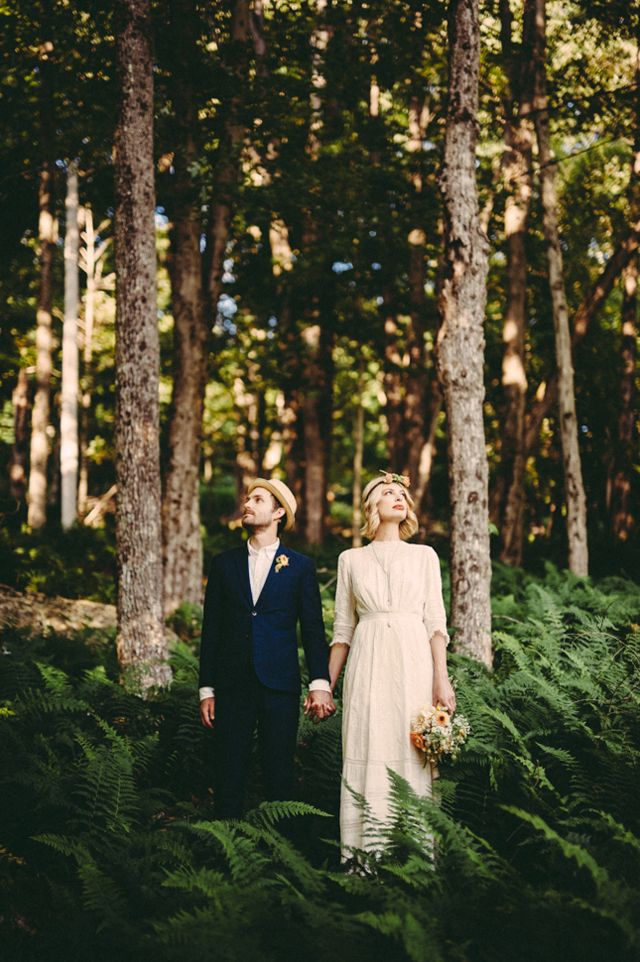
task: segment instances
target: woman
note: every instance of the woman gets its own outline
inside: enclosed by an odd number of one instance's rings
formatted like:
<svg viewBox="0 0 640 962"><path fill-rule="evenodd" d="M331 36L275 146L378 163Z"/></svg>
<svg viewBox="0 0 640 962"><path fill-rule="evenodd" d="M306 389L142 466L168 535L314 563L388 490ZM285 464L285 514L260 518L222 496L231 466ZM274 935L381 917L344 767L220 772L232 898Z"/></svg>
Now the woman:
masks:
<svg viewBox="0 0 640 962"><path fill-rule="evenodd" d="M438 558L432 547L404 543L418 528L406 476L387 473L370 481L363 492L364 534L371 542L367 546L343 551L338 560L334 629L329 664L332 692L346 663L343 691L343 764L340 815L342 858L347 861L353 848L375 851L380 845L366 833L366 815L352 793L363 796L371 816L380 823L388 823L390 785L386 766L406 779L418 795L430 795L432 778L438 775L409 741L411 721L421 707L439 702L453 712L456 704L446 665L446 647L449 643Z"/></svg>

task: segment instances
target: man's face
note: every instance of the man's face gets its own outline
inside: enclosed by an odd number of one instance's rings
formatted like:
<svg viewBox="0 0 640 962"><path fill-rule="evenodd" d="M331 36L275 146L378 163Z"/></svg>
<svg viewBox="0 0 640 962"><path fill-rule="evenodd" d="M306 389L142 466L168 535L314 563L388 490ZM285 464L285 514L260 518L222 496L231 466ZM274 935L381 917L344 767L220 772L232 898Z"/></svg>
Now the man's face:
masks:
<svg viewBox="0 0 640 962"><path fill-rule="evenodd" d="M243 503L242 523L245 528L252 530L269 527L272 523L284 515L284 509L274 503L275 500L269 491L264 488L257 486L246 497Z"/></svg>

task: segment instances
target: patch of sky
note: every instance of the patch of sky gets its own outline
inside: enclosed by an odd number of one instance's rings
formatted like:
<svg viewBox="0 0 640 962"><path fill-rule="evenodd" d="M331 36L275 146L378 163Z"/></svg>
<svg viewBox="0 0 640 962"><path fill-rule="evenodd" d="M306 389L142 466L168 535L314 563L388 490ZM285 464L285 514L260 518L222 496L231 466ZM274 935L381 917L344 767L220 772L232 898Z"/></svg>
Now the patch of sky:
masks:
<svg viewBox="0 0 640 962"><path fill-rule="evenodd" d="M340 261L338 260L333 263L332 267L332 271L337 274L341 274L353 269L353 264L350 262Z"/></svg>
<svg viewBox="0 0 640 962"><path fill-rule="evenodd" d="M371 265L372 270L376 271L381 270L381 266L383 266L378 262L373 262Z"/></svg>
<svg viewBox="0 0 640 962"><path fill-rule="evenodd" d="M158 206L155 210L155 224L156 228L164 227L168 224L169 220L166 214L164 207Z"/></svg>
<svg viewBox="0 0 640 962"><path fill-rule="evenodd" d="M222 294L219 299L217 305L217 313L222 318L230 319L234 317L238 310L238 306L233 298L226 294Z"/></svg>

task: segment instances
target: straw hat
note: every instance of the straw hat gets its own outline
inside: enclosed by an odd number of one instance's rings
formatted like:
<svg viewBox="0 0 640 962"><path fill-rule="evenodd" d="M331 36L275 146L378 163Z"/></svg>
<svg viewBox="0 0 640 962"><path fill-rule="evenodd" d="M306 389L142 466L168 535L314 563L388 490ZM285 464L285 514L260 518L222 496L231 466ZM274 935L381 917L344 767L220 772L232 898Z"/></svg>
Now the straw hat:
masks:
<svg viewBox="0 0 640 962"><path fill-rule="evenodd" d="M285 483L277 479L272 479L256 478L250 484L248 488L248 494L257 487L262 487L269 491L277 500L284 509L286 514L285 530L289 530L293 528L295 520L295 515L297 508L297 502L292 492Z"/></svg>

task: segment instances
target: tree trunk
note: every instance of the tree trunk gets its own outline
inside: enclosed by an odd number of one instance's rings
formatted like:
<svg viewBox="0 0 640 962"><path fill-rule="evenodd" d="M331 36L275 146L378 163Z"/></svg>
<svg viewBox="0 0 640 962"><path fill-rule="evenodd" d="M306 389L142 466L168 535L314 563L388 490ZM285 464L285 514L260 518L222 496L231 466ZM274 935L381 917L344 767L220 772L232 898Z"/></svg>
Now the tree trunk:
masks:
<svg viewBox="0 0 640 962"><path fill-rule="evenodd" d="M152 686L169 684L171 677L163 618L162 545L159 443L159 342L156 305L155 199L153 141L153 67L151 40L150 0L119 0L116 53L120 100L115 146L116 230L116 417L115 436L117 493L116 526L118 569L118 619L117 652L125 677L142 693Z"/></svg>
<svg viewBox="0 0 640 962"><path fill-rule="evenodd" d="M247 44L250 38L250 0L233 0L232 9L230 71L233 75L230 89L234 91L231 97L216 162L212 188L212 200L207 248L207 292L210 316L215 319L217 306L222 288L223 268L236 193L238 188L241 152L246 132L245 122L241 112L242 95L248 80L247 54Z"/></svg>
<svg viewBox="0 0 640 962"><path fill-rule="evenodd" d="M327 495L332 426L333 367L333 332L331 326L333 283L328 260L324 252L328 245L328 212L320 221L315 196L312 191L305 215L302 243L303 261L312 266L309 275L311 290L300 311L302 322L302 389L299 400L304 471L304 498L303 519L305 539L310 545L323 544L327 514ZM336 104L327 97L326 79L323 74L331 31L326 21L327 0L316 0L316 20L310 43L312 50L312 66L310 103L311 113L306 149L311 165L317 162L326 118L336 112Z"/></svg>
<svg viewBox="0 0 640 962"><path fill-rule="evenodd" d="M329 461L330 457L332 402L333 386L333 336L326 323L305 323L302 335L304 346L304 391L301 402L304 449L304 507L305 539L309 544L318 545L323 543L325 531Z"/></svg>
<svg viewBox="0 0 640 962"><path fill-rule="evenodd" d="M488 474L483 417L484 316L488 262L488 240L480 230L475 167L477 123L479 56L478 0L451 0L449 10L449 88L443 168L441 182L445 208L445 269L440 301L442 320L438 338L438 368L447 409L451 518L451 622L455 632L456 649L492 666L490 590L491 573L488 510Z"/></svg>
<svg viewBox="0 0 640 962"><path fill-rule="evenodd" d="M563 262L558 225L557 164L551 148L546 87L546 53L545 0L526 0L535 5L535 83L534 114L539 158L544 232L547 250L558 378L558 401L566 502L569 569L577 575L588 575L588 553L586 503L579 449L570 330L563 272Z"/></svg>
<svg viewBox="0 0 640 962"><path fill-rule="evenodd" d="M364 445L364 409L363 398L365 386L365 372L364 363L361 363L358 384L357 403L354 428L353 487L352 498L352 547L358 547L362 546L362 536L360 530L362 523L362 515L361 500L363 487L362 476Z"/></svg>
<svg viewBox="0 0 640 962"><path fill-rule="evenodd" d="M79 293L79 266L78 262L79 242L78 217L78 176L75 164L69 164L67 171L66 223L64 253L65 275L65 304L63 330L62 359L62 405L60 431L61 445L60 454L61 476L61 523L63 529L69 529L77 520L78 452L78 400L79 378L78 327Z"/></svg>
<svg viewBox="0 0 640 962"><path fill-rule="evenodd" d="M625 542L629 540L634 526L633 463L638 449L637 418L637 395L635 383L637 364L638 259L636 255L623 274L624 291L622 313L622 370L620 408L618 419L613 476L611 482L611 504L610 508L611 526L614 541Z"/></svg>
<svg viewBox="0 0 640 962"><path fill-rule="evenodd" d="M173 67L173 97L176 122L175 168L171 215L172 221L169 267L174 325L173 390L169 421L167 462L165 467L162 504L164 595L165 614L171 613L181 602L202 603L203 554L200 524L200 466L204 401L208 372L209 329L202 279L200 204L197 185L193 183L190 170L198 156L196 98L190 66L197 42L192 4L182 1L175 5L174 31L176 56Z"/></svg>
<svg viewBox="0 0 640 962"><path fill-rule="evenodd" d="M524 522L525 414L527 379L525 368L525 341L527 325L526 296L527 264L525 245L532 191L532 154L534 131L531 119L532 101L532 46L530 10L524 24L520 56L516 61L512 44L512 27L509 0L500 0L502 48L508 74L509 90L504 99L505 116L503 172L507 195L505 207L505 232L507 248L507 287L503 334L502 386L504 395L504 412L502 420L500 477L497 484L503 496L499 498L501 518L501 562L517 566L522 563Z"/></svg>
<svg viewBox="0 0 640 962"><path fill-rule="evenodd" d="M21 504L25 495L27 477L26 473L28 442L29 394L29 381L26 368L23 366L19 369L17 382L12 394L12 403L14 418L14 436L9 467L10 489L11 497Z"/></svg>
<svg viewBox="0 0 640 962"><path fill-rule="evenodd" d="M638 253L635 253L623 272L622 337L622 372L617 437L614 449L613 476L611 481L610 516L614 542L627 542L631 536L635 522L634 475L633 467L638 448L637 416L638 418L636 384L637 362L638 276L639 272ZM635 86L635 133L628 194L630 208L636 213L640 204L640 35L636 49Z"/></svg>
<svg viewBox="0 0 640 962"><path fill-rule="evenodd" d="M36 322L36 386L32 410L28 495L28 524L33 529L41 528L46 523L47 481L47 469L49 456L50 386L52 370L52 317L53 271L56 235L53 194L55 170L54 160L51 65L45 52L41 58L39 66L41 81L41 123L43 160L39 182L39 258L40 278Z"/></svg>
<svg viewBox="0 0 640 962"><path fill-rule="evenodd" d="M409 368L406 387L404 416L406 453L404 469L411 479L411 484L415 487L420 470L420 464L425 442L428 384L425 349L426 313L425 282L426 233L416 220L416 226L409 232L409 264L408 268L409 288L409 310L410 316L408 340ZM420 209L420 201L424 188L424 156L423 145L430 116L426 102L422 97L413 96L409 108L409 141L408 146L411 156L410 178L413 190L413 206Z"/></svg>
<svg viewBox="0 0 640 962"><path fill-rule="evenodd" d="M236 449L236 483L238 504L245 493L252 480L259 476L262 460L258 425L259 419L260 397L256 383L256 363L248 358L247 363L247 384L239 376L234 379L233 393L236 410L238 414L238 424L235 441Z"/></svg>
<svg viewBox="0 0 640 962"><path fill-rule="evenodd" d="M91 403L91 375L92 345L95 310L96 280L96 249L92 210L88 207L83 209L83 227L82 238L84 245L80 250L80 265L86 275L86 287L84 303L84 327L82 339L83 370L81 382L81 397L79 442L78 515L84 518L87 511L88 487L88 466L87 450L89 439L89 411Z"/></svg>

